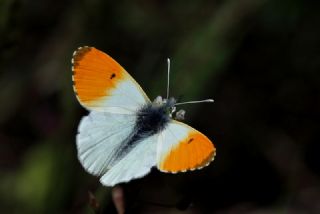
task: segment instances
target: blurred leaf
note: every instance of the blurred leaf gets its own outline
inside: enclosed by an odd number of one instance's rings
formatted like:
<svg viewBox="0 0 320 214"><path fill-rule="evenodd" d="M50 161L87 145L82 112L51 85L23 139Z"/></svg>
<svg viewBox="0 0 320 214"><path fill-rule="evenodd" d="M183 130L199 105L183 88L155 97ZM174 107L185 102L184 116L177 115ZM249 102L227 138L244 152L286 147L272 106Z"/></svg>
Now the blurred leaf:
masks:
<svg viewBox="0 0 320 214"><path fill-rule="evenodd" d="M9 19L11 6L13 5L14 1L15 0L1 0L0 3L0 34L4 32L4 31L7 26L8 21Z"/></svg>
<svg viewBox="0 0 320 214"><path fill-rule="evenodd" d="M13 115L20 106L21 103L21 99L24 91L23 90L24 83L23 82L23 78L13 75L2 75L0 78L0 85L2 86L2 90L0 90L0 100L4 101L6 102L1 102L0 109L0 124L1 124Z"/></svg>
<svg viewBox="0 0 320 214"><path fill-rule="evenodd" d="M67 170L68 166L65 161L67 157L70 161L70 155L63 155L67 151L62 151L57 147L49 143L44 143L34 147L29 151L28 151L23 160L23 164L20 170L5 179L10 185L12 189L8 192L9 200L15 199L16 200L6 202L15 206L14 210L24 210L24 213L50 213L50 207L56 207L56 211L59 206L63 205L63 196L67 190L66 186L69 183L68 174L72 172ZM15 205L19 204L19 206Z"/></svg>

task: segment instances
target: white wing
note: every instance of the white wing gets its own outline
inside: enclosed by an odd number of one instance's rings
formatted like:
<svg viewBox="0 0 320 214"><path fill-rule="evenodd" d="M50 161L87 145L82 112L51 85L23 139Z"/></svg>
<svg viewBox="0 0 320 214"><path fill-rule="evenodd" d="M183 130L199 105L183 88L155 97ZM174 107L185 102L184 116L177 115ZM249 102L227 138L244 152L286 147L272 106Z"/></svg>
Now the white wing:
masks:
<svg viewBox="0 0 320 214"><path fill-rule="evenodd" d="M127 182L133 179L142 177L150 172L151 168L156 165L156 147L158 135L154 135L147 138L137 143L135 147L128 153L105 174L99 179L101 183L107 186L113 186L119 183Z"/></svg>
<svg viewBox="0 0 320 214"><path fill-rule="evenodd" d="M90 173L96 175L101 175L105 173L115 162L116 154L122 142L126 140L132 132L134 128L135 122L135 115L130 115L114 114L103 112L90 112L90 114L82 119L79 126L78 131L79 132L76 139L78 152L78 157L81 163L86 170Z"/></svg>
<svg viewBox="0 0 320 214"><path fill-rule="evenodd" d="M136 113L136 111L140 109L143 105L150 103L150 100L145 96L143 96L142 90L139 90L138 86L135 82L127 80L128 81L123 81L118 83L116 88L110 90L109 95L93 104L95 109L95 110L113 113L127 114L131 114Z"/></svg>

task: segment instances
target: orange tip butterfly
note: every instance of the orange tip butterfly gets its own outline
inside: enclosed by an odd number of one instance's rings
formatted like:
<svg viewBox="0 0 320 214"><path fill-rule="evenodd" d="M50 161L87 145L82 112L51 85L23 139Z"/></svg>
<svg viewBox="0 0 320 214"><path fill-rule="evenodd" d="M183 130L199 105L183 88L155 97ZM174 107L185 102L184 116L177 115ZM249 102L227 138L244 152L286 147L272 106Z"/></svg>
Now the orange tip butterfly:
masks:
<svg viewBox="0 0 320 214"><path fill-rule="evenodd" d="M191 127L174 119L182 119L185 112L182 110L175 112L177 105L201 102L213 102L213 100L194 101L179 103L173 98L169 98L169 82L170 62L168 58L168 75L167 98L163 99L159 96L152 102L134 79L111 57L93 47L84 46L77 49L73 54L72 62L73 80L73 87L77 98L82 106L91 112L82 118L79 125L76 139L78 158L85 170L92 174L100 177L100 182L106 186L113 186L119 183L128 182L133 179L140 178L149 173L152 167L156 167L163 172L175 173L198 169L208 165L215 158L216 150L212 142L203 134Z"/></svg>

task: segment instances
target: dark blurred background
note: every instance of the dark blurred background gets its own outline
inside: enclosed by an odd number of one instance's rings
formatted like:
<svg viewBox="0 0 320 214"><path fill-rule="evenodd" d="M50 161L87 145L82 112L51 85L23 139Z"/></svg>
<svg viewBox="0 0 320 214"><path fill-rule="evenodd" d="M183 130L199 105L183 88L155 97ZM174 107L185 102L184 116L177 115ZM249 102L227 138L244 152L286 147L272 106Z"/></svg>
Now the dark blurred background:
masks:
<svg viewBox="0 0 320 214"><path fill-rule="evenodd" d="M165 95L166 81L166 57L172 59L171 94L183 101L210 98L215 99L215 103L183 106L187 111L186 122L204 133L213 140L217 148L216 160L203 170L173 175L160 173L155 169L146 177L123 185L128 213L320 213L320 146L319 142L320 98L320 2L308 0L236 0L162 1L158 0L118 1L88 0L75 1L51 0L0 0L0 213L94 213L95 200L101 213L116 213L111 197L111 188L102 187L98 180L84 171L76 157L75 137L80 118L88 113L78 103L73 92L71 78L71 55L77 47L85 45L94 46L112 56L139 82L151 99L158 95ZM89 201L88 190L95 196Z"/></svg>

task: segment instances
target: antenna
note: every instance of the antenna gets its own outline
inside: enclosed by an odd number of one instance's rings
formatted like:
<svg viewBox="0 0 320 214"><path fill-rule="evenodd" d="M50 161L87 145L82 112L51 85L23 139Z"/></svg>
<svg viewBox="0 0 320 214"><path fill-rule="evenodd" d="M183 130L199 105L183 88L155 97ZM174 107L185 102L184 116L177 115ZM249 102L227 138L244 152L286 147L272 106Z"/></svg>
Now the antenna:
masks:
<svg viewBox="0 0 320 214"><path fill-rule="evenodd" d="M167 101L169 97L170 83L170 58L167 58ZM188 104L199 103L210 102L214 102L214 100L212 99L205 99L207 100L192 101L177 103L173 106L180 105Z"/></svg>
<svg viewBox="0 0 320 214"><path fill-rule="evenodd" d="M175 106L178 105L190 104L197 103L210 102L214 102L214 100L212 99L206 99L206 100L192 101L177 103L176 102Z"/></svg>
<svg viewBox="0 0 320 214"><path fill-rule="evenodd" d="M170 77L170 60L171 59L167 58L167 62L168 66L167 71L167 100L169 97L169 91Z"/></svg>

